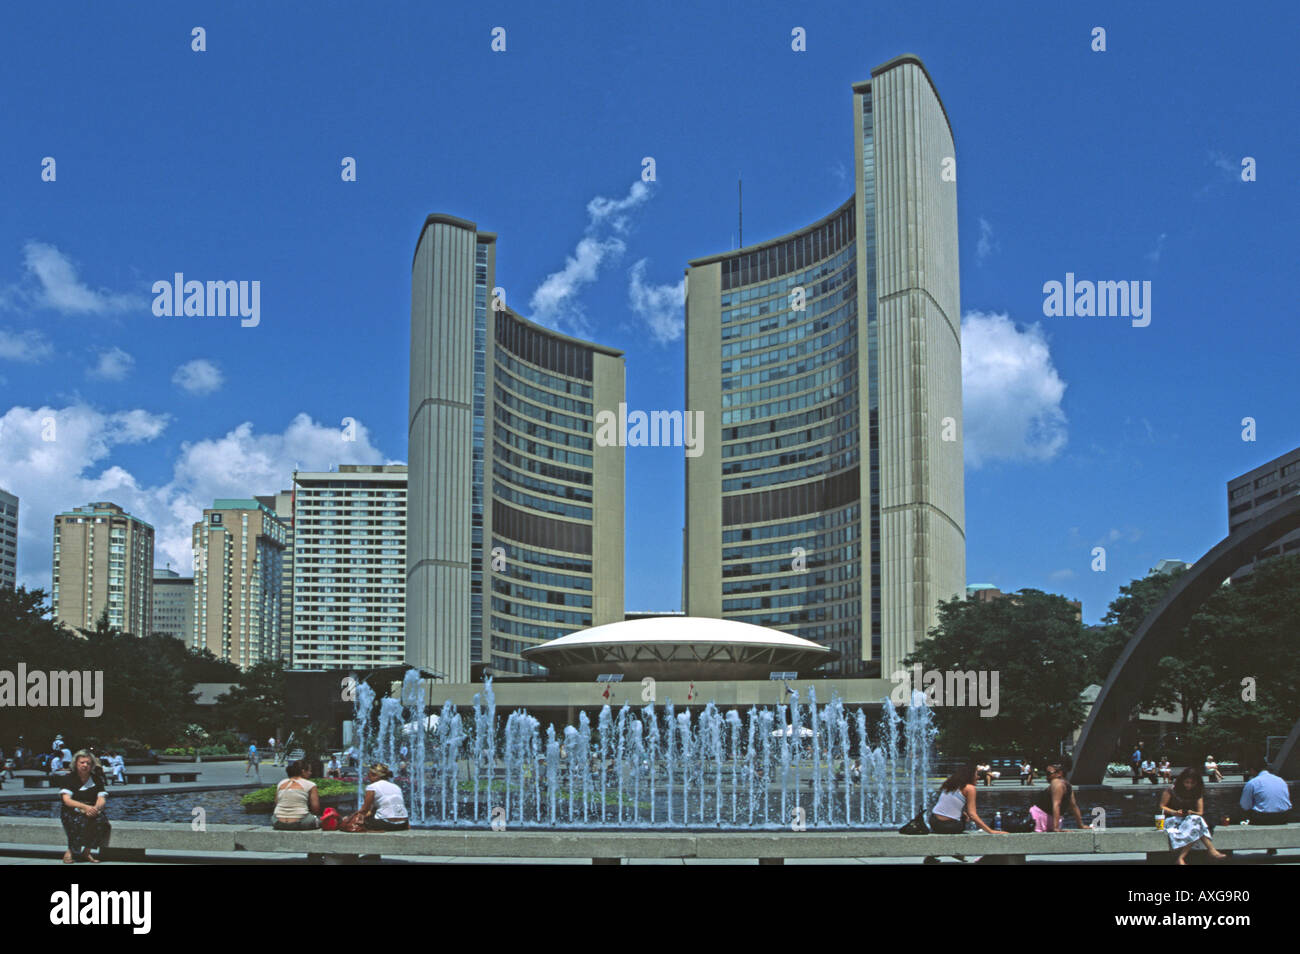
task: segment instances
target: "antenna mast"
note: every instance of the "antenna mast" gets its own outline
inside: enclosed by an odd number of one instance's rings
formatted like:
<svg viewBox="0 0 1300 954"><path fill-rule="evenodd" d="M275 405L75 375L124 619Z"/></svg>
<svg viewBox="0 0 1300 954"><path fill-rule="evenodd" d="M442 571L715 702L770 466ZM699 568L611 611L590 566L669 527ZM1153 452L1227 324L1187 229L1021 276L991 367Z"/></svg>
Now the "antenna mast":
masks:
<svg viewBox="0 0 1300 954"><path fill-rule="evenodd" d="M743 246L743 179L738 173L738 248Z"/></svg>

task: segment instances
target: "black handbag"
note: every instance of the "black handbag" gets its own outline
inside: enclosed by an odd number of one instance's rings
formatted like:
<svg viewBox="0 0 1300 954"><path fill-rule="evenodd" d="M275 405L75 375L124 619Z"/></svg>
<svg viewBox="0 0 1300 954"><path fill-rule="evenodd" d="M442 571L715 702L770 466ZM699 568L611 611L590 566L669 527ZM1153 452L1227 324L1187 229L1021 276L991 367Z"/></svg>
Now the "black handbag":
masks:
<svg viewBox="0 0 1300 954"><path fill-rule="evenodd" d="M1032 818L1027 812L1016 809L1010 809L1002 812L1002 829L1010 833L1023 833L1032 832L1035 826Z"/></svg>
<svg viewBox="0 0 1300 954"><path fill-rule="evenodd" d="M905 835L916 835L929 834L930 831L925 822L925 816L926 812L922 811L910 821L901 827L898 832Z"/></svg>

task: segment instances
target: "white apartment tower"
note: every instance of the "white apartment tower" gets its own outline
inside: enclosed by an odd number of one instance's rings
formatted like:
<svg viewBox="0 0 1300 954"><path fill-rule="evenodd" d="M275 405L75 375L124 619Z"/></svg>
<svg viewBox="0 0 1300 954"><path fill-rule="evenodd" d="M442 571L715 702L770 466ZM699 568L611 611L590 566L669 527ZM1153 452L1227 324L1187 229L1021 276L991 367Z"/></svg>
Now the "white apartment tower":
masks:
<svg viewBox="0 0 1300 954"><path fill-rule="evenodd" d="M292 668L305 670L366 669L401 665L405 655L407 467L403 465L340 465L337 472L295 472L293 515L293 628Z"/></svg>

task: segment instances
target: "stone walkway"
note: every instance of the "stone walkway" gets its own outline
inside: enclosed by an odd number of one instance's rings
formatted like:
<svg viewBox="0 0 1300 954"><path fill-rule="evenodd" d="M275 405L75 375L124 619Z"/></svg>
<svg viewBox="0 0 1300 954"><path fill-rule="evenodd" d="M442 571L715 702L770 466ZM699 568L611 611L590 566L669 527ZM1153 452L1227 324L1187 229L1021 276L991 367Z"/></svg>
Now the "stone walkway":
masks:
<svg viewBox="0 0 1300 954"><path fill-rule="evenodd" d="M136 784L110 785L109 797L116 793L129 794L259 788L274 784L285 777L285 768L266 762L260 764L260 781L253 773L246 774L247 766L245 760L224 762L182 763L174 762L155 765L127 765L126 773L149 771L196 771L200 773L197 781L192 783ZM40 777L40 772L22 771L14 779L4 778L0 794L0 806L6 802L57 799L57 788L23 788L22 777Z"/></svg>

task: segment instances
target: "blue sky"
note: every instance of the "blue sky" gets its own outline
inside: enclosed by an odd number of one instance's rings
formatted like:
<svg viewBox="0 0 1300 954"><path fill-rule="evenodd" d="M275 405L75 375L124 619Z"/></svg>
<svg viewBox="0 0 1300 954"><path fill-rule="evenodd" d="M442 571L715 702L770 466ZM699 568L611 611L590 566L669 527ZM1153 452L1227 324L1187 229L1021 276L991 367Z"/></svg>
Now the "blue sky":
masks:
<svg viewBox="0 0 1300 954"><path fill-rule="evenodd" d="M680 408L684 398L680 308L666 308L688 259L734 247L737 173L745 177L745 238L758 242L819 218L849 196L853 155L850 84L902 51L919 54L933 76L955 129L964 314L968 579L1014 589L1031 585L1081 599L1092 622L1121 585L1166 557L1194 559L1226 533L1225 480L1297 445L1294 227L1297 221L1295 7L1261 4L1247 14L1211 4L1102 4L1067 13L1036 4L803 6L763 3L560 6L504 3L456 10L440 4L17 5L0 36L0 180L0 485L22 497L20 579L48 588L51 514L96 499L115 499L159 527L159 559L188 570L188 524L211 499L287 488L294 463L316 469L351 460L405 460L411 251L426 213L451 212L499 234L497 278L515 309L627 351L627 401L632 408ZM627 608L672 608L680 605L681 449L628 448ZM153 316L150 286L179 270L191 278L260 280L261 323ZM1069 273L1091 279L1152 281L1152 321L1043 317L1043 283ZM593 222L587 206L595 198L627 201L625 233ZM657 181L645 197L631 191L645 155L656 158ZM339 441L342 418L361 423L355 444ZM357 159L357 182L340 181L342 157ZM1243 156L1257 159L1257 182L1240 181ZM532 296L556 272L554 305ZM793 27L807 29L807 52L790 50ZM1095 545L1107 547L1107 571L1090 570ZM191 51L192 27L206 28L206 52ZM1093 27L1106 28L1106 52L1090 50ZM41 421L54 413L57 439L41 441ZM1242 441L1242 417L1257 420L1257 441ZM489 49L495 26L506 28L506 52ZM56 159L56 181L40 178L45 156Z"/></svg>

